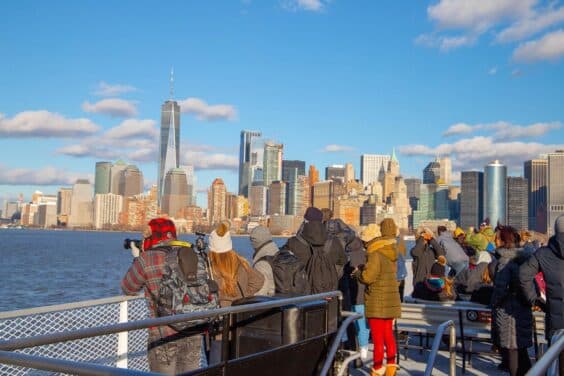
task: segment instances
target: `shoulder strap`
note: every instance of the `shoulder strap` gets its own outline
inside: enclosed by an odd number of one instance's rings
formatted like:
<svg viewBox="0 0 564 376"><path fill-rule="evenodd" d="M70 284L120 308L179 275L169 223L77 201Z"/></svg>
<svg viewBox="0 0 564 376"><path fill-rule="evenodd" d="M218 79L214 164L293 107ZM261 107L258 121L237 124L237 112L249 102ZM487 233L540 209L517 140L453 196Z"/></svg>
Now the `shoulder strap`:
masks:
<svg viewBox="0 0 564 376"><path fill-rule="evenodd" d="M274 243L272 240L270 240L262 244L258 247L257 248L255 251L257 253L263 248L267 245L271 243L275 244Z"/></svg>
<svg viewBox="0 0 564 376"><path fill-rule="evenodd" d="M254 262L253 266L254 266L258 263L262 261L265 261L271 264L274 257L275 256L264 256L260 258L255 262Z"/></svg>
<svg viewBox="0 0 564 376"><path fill-rule="evenodd" d="M294 237L303 244L309 247L311 245L300 235L302 234L298 234Z"/></svg>

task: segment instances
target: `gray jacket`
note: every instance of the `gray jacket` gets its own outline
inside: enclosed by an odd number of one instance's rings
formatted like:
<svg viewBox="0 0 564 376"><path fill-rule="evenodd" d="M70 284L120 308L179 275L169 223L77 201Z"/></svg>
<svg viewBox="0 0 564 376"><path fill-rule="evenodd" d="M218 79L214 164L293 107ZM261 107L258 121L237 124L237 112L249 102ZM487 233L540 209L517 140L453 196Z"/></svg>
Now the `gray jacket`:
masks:
<svg viewBox="0 0 564 376"><path fill-rule="evenodd" d="M463 249L457 241L452 237L451 233L447 231L442 233L437 239L437 242L441 245L445 252L445 256L447 260L447 264L450 266L462 262L468 262L469 258Z"/></svg>
<svg viewBox="0 0 564 376"><path fill-rule="evenodd" d="M275 294L275 285L273 275L272 268L269 262L265 260L259 260L266 256L274 256L279 250L278 246L272 241L272 236L268 228L261 226L257 226L250 232L250 239L252 246L255 251L253 258L254 269L260 272L265 277L264 286L254 295L260 295L271 296Z"/></svg>

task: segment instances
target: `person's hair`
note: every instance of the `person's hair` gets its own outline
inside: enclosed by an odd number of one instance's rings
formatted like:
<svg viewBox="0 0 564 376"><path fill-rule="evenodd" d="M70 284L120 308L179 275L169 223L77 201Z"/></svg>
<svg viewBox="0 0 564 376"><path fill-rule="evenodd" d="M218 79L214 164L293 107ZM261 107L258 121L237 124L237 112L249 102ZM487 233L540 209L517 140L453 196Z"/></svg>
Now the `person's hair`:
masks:
<svg viewBox="0 0 564 376"><path fill-rule="evenodd" d="M496 234L496 239L502 244L504 248L515 248L519 244L519 240L517 231L513 227L509 226L498 226Z"/></svg>
<svg viewBox="0 0 564 376"><path fill-rule="evenodd" d="M220 253L216 252L209 252L209 256L213 271L221 277L220 288L226 295L232 297L237 296L237 284L239 267L241 264L248 273L251 268L247 261L233 250L229 251ZM224 236L229 229L226 224L222 223L216 229L216 233L220 236Z"/></svg>
<svg viewBox="0 0 564 376"><path fill-rule="evenodd" d="M447 229L445 226L439 226L438 225L437 230L438 235L440 235L448 230Z"/></svg>
<svg viewBox="0 0 564 376"><path fill-rule="evenodd" d="M444 281L444 290L447 297L454 300L455 297L454 292L454 280L453 278L445 277L441 277Z"/></svg>
<svg viewBox="0 0 564 376"><path fill-rule="evenodd" d="M482 276L482 283L489 285L493 285L493 281L490 275L489 269L490 268L486 267L483 272L481 278Z"/></svg>

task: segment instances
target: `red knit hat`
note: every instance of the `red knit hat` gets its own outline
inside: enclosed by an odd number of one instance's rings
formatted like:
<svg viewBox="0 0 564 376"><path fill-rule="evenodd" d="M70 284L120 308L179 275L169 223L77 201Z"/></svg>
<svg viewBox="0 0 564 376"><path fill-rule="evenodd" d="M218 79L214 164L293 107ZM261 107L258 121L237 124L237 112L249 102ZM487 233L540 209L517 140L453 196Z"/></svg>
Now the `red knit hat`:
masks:
<svg viewBox="0 0 564 376"><path fill-rule="evenodd" d="M156 218L151 220L148 224L151 229L151 236L144 240L143 248L146 250L163 241L169 240L176 239L176 229L173 221L169 219L165 218Z"/></svg>

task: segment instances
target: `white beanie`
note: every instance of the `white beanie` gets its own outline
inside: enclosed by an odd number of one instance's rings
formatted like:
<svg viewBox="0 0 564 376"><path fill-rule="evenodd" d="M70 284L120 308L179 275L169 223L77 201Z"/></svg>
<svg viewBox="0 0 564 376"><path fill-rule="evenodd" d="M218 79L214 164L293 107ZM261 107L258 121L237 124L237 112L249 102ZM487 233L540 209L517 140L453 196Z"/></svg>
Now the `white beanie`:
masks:
<svg viewBox="0 0 564 376"><path fill-rule="evenodd" d="M216 230L213 230L209 237L209 247L210 251L217 253L225 253L233 249L232 241L229 230L222 236L217 234Z"/></svg>

